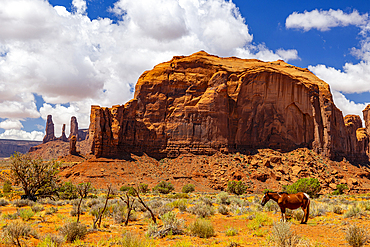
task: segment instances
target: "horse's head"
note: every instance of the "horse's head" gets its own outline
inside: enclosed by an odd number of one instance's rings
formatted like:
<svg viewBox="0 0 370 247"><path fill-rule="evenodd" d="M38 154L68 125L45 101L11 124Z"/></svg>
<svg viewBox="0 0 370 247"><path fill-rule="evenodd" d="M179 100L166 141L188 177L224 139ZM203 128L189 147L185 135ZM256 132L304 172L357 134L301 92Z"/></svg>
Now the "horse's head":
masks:
<svg viewBox="0 0 370 247"><path fill-rule="evenodd" d="M271 199L269 195L269 192L266 192L263 197L261 201L261 205L263 206Z"/></svg>

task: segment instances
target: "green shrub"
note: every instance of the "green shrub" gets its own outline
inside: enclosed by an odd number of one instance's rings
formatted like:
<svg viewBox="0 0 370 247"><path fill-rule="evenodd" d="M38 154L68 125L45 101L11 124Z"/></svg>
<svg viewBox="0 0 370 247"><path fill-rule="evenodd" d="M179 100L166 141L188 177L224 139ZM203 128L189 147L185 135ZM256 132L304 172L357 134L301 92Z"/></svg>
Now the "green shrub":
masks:
<svg viewBox="0 0 370 247"><path fill-rule="evenodd" d="M35 214L30 208L26 208L28 209L23 209L19 210L19 216L20 216L22 220L27 221L31 219Z"/></svg>
<svg viewBox="0 0 370 247"><path fill-rule="evenodd" d="M350 226L346 229L346 234L345 239L349 245L355 247L359 247L364 246L369 239L369 237L365 229L360 227L355 224Z"/></svg>
<svg viewBox="0 0 370 247"><path fill-rule="evenodd" d="M148 184L140 183L138 188L140 193L147 193L151 190L148 188Z"/></svg>
<svg viewBox="0 0 370 247"><path fill-rule="evenodd" d="M166 196L168 197L166 198L177 199L181 199L181 198L185 199L189 198L189 195L186 193L178 193L171 195L171 194Z"/></svg>
<svg viewBox="0 0 370 247"><path fill-rule="evenodd" d="M188 205L187 199L180 199L176 200L171 203L173 207L177 208L181 211L186 211L186 209Z"/></svg>
<svg viewBox="0 0 370 247"><path fill-rule="evenodd" d="M153 191L158 192L162 194L167 194L173 191L174 191L174 186L169 182L162 181L158 183L153 189Z"/></svg>
<svg viewBox="0 0 370 247"><path fill-rule="evenodd" d="M260 228L262 226L268 226L272 224L272 222L271 218L269 218L267 214L263 213L259 213L257 212L254 216L254 217L247 225L248 228L252 230L256 230Z"/></svg>
<svg viewBox="0 0 370 247"><path fill-rule="evenodd" d="M188 228L191 234L198 237L203 238L208 238L214 236L215 234L214 228L211 222L211 221L200 218L198 218L195 222L191 223Z"/></svg>
<svg viewBox="0 0 370 247"><path fill-rule="evenodd" d="M131 186L122 186L120 189L120 191L125 192L129 193L128 194L133 196L134 194L135 196L135 191L133 187Z"/></svg>
<svg viewBox="0 0 370 247"><path fill-rule="evenodd" d="M189 183L189 184L183 186L182 191L184 193L188 193L193 192L195 191L195 187L194 185Z"/></svg>
<svg viewBox="0 0 370 247"><path fill-rule="evenodd" d="M75 185L71 182L66 182L60 186L58 190L58 194L59 198L63 199L64 200L68 200L77 199L78 197L77 189Z"/></svg>
<svg viewBox="0 0 370 247"><path fill-rule="evenodd" d="M333 195L340 195L344 194L344 190L347 190L348 188L349 187L345 184L338 184L336 187L336 189L333 193Z"/></svg>
<svg viewBox="0 0 370 247"><path fill-rule="evenodd" d="M234 228L230 227L225 231L225 235L228 236L236 236L238 234L238 230Z"/></svg>
<svg viewBox="0 0 370 247"><path fill-rule="evenodd" d="M284 191L290 194L301 192L307 193L310 197L317 197L317 196L321 189L321 186L317 178L301 178L296 182L291 185L285 186L283 186Z"/></svg>
<svg viewBox="0 0 370 247"><path fill-rule="evenodd" d="M75 222L71 222L73 223L68 223L61 227L59 231L60 231L61 235L65 236L67 242L72 242L76 240L76 239L80 239L80 240L85 238L87 233L87 229L85 225Z"/></svg>
<svg viewBox="0 0 370 247"><path fill-rule="evenodd" d="M5 194L10 193L13 189L12 190L12 185L10 181L6 180L3 184L3 193Z"/></svg>
<svg viewBox="0 0 370 247"><path fill-rule="evenodd" d="M245 193L247 188L247 187L244 182L240 181L236 181L232 180L234 181L229 181L227 185L227 192L238 195L241 195Z"/></svg>

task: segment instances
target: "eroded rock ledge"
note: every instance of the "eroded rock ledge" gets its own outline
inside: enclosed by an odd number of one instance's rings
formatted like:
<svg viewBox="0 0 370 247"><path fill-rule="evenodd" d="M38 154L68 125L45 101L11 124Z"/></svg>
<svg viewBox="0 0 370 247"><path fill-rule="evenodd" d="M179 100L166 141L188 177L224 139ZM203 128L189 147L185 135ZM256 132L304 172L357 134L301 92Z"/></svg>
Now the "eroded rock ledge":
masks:
<svg viewBox="0 0 370 247"><path fill-rule="evenodd" d="M243 151L260 148L270 148L282 151L292 150L301 147L307 147L330 159L346 158L368 163L369 157L370 106L363 111L367 128L363 128L359 117L349 117L344 121L341 111L334 105L328 84L318 78L308 70L290 65L281 60L274 62L263 62L255 59L221 58L201 51L190 56L178 56L169 61L158 65L142 74L136 85L134 99L123 105L117 105L110 108L91 106L89 137L92 153L99 157L118 156L123 153L133 153L142 152L159 157L176 157L181 153L212 154L218 151L227 152Z"/></svg>

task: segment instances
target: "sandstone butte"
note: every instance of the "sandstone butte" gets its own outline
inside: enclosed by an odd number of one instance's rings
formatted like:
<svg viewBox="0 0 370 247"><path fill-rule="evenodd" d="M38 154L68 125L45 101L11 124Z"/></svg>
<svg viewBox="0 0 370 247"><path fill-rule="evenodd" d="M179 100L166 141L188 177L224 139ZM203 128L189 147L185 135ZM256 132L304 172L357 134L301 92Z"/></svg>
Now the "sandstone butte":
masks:
<svg viewBox="0 0 370 247"><path fill-rule="evenodd" d="M308 70L290 65L281 60L273 62L265 62L254 59L241 59L234 57L223 58L201 51L189 56L176 56L170 61L159 64L149 71L143 73L136 84L134 98L123 105L116 105L109 108L92 105L91 111L88 143L91 147L91 153L98 157L114 157L124 153L139 153L144 152L154 157L175 157L182 153L205 154L212 154L218 151L225 152L250 152L259 148L269 148L284 152L301 147L307 147L327 158L334 160L346 159L365 163L369 162L370 105L363 111L366 128L362 128L362 123L359 116L350 115L343 118L342 112L334 105L329 86Z"/></svg>

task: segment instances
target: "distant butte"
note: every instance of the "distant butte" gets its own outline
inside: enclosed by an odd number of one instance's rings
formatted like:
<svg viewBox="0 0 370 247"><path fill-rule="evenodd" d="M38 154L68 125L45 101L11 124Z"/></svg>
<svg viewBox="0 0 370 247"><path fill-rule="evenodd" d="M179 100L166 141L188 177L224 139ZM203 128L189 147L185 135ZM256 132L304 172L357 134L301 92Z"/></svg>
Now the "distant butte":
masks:
<svg viewBox="0 0 370 247"><path fill-rule="evenodd" d="M185 153L202 154L213 154L219 151L224 153L237 152L249 153L259 148L269 148L280 151L288 151L303 147L307 147L327 158L334 160L346 159L364 163L369 163L370 105L363 112L366 125L363 129L359 116L348 116L344 119L341 111L335 106L328 84L321 80L308 70L290 65L281 60L273 62L264 62L256 59L222 58L202 51L189 56L175 56L172 60L160 64L142 74L136 84L134 98L124 105L117 105L110 108L95 106L91 107L88 147L96 157L113 157L128 153L146 153L156 158L175 157Z"/></svg>

